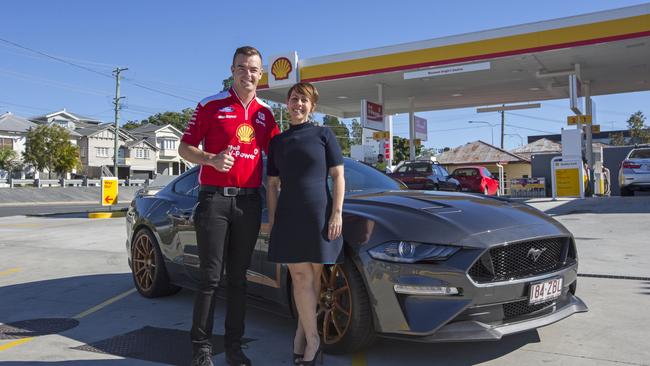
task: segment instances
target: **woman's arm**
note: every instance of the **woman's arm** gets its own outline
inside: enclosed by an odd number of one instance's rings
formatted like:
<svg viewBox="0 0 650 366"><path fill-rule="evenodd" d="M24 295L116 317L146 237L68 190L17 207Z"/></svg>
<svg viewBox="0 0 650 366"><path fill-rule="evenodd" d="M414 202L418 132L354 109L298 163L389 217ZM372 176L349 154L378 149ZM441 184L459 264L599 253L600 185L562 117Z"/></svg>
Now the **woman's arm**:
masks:
<svg viewBox="0 0 650 366"><path fill-rule="evenodd" d="M343 164L329 168L329 173L332 178L333 188L332 194L333 196L333 200L331 216L329 221L328 234L329 240L333 240L340 236L342 231L342 212L345 190L344 169Z"/></svg>
<svg viewBox="0 0 650 366"><path fill-rule="evenodd" d="M266 191L268 213L269 221L269 226L272 227L274 223L275 213L279 194L280 184L280 178L277 176L267 176L267 193Z"/></svg>

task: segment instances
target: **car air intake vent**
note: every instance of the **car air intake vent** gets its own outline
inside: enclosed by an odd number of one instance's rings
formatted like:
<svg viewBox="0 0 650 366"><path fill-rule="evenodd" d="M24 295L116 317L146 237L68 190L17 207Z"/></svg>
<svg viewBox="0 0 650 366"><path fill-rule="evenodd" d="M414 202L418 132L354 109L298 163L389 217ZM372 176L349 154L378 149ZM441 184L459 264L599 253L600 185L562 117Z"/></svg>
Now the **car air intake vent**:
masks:
<svg viewBox="0 0 650 366"><path fill-rule="evenodd" d="M529 305L528 300L524 300L515 302L503 304L504 320L515 318L532 313L538 311L555 304L555 301L544 302L539 304Z"/></svg>
<svg viewBox="0 0 650 366"><path fill-rule="evenodd" d="M468 273L473 280L478 283L485 283L509 280L534 276L554 271L563 267L566 261L570 243L569 238L553 238L515 243L492 248L481 256L470 269Z"/></svg>

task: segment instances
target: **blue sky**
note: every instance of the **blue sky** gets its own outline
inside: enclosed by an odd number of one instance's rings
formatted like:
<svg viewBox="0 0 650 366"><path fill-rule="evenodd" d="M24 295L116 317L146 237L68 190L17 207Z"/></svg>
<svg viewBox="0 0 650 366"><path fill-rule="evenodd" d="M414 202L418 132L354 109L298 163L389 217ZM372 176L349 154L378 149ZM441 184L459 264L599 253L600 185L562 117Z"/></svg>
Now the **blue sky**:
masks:
<svg viewBox="0 0 650 366"><path fill-rule="evenodd" d="M113 121L112 102L115 87L114 79L107 77L115 67L126 67L121 93L126 99L121 122L143 119L158 112L194 107L197 101L220 90L222 80L228 76L233 49L245 44L255 45L265 56L297 49L300 58L308 58L550 19L639 4L645 1L564 1L548 0L536 5L530 1L479 1L447 2L421 1L202 1L43 1L20 0L3 3L3 24L0 31L0 38L58 57L97 71L93 73L24 50L0 41L0 110L28 117L64 108L77 113L108 121ZM462 127L473 127L466 122L471 119L499 123L499 114L475 114L475 108L418 113L429 120L429 147L453 147L479 139L490 142L490 127L478 125L473 129L442 131ZM602 130L623 129L628 116L638 110L650 115L650 92L594 97ZM542 109L517 111L506 115L506 122L538 130L559 133L567 114L567 100L542 102ZM407 115L395 117L395 134L407 136ZM506 133L519 134L524 139L539 132L507 127ZM513 148L521 144L518 136L506 136L505 148ZM175 95L171 96L149 91L135 84ZM498 128L494 128L496 145Z"/></svg>

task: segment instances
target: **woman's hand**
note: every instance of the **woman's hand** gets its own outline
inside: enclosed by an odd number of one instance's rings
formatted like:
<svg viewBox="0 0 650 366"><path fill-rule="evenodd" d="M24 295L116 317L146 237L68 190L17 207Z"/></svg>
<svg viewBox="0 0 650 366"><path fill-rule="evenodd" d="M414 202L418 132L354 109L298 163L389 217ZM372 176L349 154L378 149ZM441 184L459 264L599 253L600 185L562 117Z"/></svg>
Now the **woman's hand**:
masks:
<svg viewBox="0 0 650 366"><path fill-rule="evenodd" d="M333 240L337 238L341 235L342 229L342 215L339 213L332 213L332 214L329 221L328 230L328 238L330 241Z"/></svg>

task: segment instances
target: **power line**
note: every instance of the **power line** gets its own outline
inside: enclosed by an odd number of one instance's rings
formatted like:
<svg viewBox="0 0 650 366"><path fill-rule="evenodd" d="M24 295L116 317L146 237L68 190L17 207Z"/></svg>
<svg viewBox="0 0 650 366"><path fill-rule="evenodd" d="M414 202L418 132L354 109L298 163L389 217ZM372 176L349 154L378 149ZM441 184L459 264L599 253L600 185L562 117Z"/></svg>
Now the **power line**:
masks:
<svg viewBox="0 0 650 366"><path fill-rule="evenodd" d="M26 50L35 53L53 60L61 62L80 69L113 79L113 75L104 73L88 67L74 63L60 57L54 56L41 51L36 50L2 38L0 38L0 41L4 42L18 48ZM143 89L153 92L176 98L183 100L192 102L196 102L196 99L191 99L161 90L143 85L143 84L134 81L130 81L130 84Z"/></svg>
<svg viewBox="0 0 650 366"><path fill-rule="evenodd" d="M551 134L556 134L555 132L551 132L542 130L533 129L510 124L505 124L506 126L511 127L527 130L544 133Z"/></svg>
<svg viewBox="0 0 650 366"><path fill-rule="evenodd" d="M109 74L104 73L72 62L66 60L59 57L53 56L43 52L30 48L8 40L0 38L0 42L1 41L19 48L30 51L48 58L67 64L71 66L85 70L102 76L107 77L112 79L113 77Z"/></svg>
<svg viewBox="0 0 650 366"><path fill-rule="evenodd" d="M53 86L72 91L88 94L100 96L108 96L104 91L94 89L80 88L74 85L54 80L39 77L31 75L3 69L0 69L0 73L6 74L15 78L32 82L43 85Z"/></svg>
<svg viewBox="0 0 650 366"><path fill-rule="evenodd" d="M522 117L532 119L539 120L556 123L564 125L565 123L566 122L556 120L554 119L532 116L524 114L512 112L507 112L507 114Z"/></svg>

